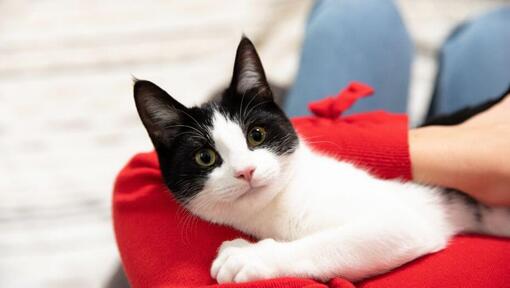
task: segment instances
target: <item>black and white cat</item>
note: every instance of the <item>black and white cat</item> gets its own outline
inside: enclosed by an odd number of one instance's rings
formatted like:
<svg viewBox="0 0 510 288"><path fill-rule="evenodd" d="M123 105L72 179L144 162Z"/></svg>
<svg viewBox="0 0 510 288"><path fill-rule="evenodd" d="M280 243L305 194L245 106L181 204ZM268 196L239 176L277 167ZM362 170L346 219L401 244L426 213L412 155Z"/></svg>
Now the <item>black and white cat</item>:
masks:
<svg viewBox="0 0 510 288"><path fill-rule="evenodd" d="M221 99L198 107L186 108L152 82L139 80L133 85L137 109L157 152L164 180L177 200L192 213L208 221L230 226L261 239L257 244L240 239L224 242L211 268L211 274L219 283L238 282L287 276L312 278L324 280L337 276L355 281L388 271L416 258L445 248L450 238L457 233L473 232L510 237L510 214L507 209L486 207L461 193L446 189L378 179L350 163L341 162L314 151L296 133L288 119L275 103L255 48L249 40L243 37L237 51L232 81ZM337 184L339 178L343 182L342 189Z"/></svg>

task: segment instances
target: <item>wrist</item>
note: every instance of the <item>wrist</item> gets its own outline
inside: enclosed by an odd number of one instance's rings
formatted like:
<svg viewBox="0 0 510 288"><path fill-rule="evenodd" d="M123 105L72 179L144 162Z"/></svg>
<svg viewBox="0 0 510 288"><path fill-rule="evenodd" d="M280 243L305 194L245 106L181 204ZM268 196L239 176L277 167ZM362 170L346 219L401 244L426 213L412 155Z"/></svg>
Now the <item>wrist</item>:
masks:
<svg viewBox="0 0 510 288"><path fill-rule="evenodd" d="M454 130L451 126L431 126L415 129L409 131L409 145L412 173L413 180L420 183L451 187L452 179L456 173L455 163L458 163L455 158L456 157L454 139L455 141Z"/></svg>

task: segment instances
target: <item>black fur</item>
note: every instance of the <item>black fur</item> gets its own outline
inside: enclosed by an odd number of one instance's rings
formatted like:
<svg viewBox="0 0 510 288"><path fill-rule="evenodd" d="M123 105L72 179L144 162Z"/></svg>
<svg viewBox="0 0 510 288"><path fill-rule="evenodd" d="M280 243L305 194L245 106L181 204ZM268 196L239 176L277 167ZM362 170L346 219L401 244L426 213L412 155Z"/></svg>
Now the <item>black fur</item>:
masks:
<svg viewBox="0 0 510 288"><path fill-rule="evenodd" d="M489 209L491 208L479 202L467 194L455 189L445 188L443 190L443 194L448 202L463 202L466 207L469 207L478 223L482 224L483 218L483 209Z"/></svg>
<svg viewBox="0 0 510 288"><path fill-rule="evenodd" d="M217 162L211 167L201 167L194 161L194 156L197 151L203 148L216 149L210 133L213 124L212 119L214 111L218 111L234 121L238 122L246 135L253 126L261 126L265 128L267 134L264 143L254 149L266 148L278 155L291 153L295 150L298 143L298 138L290 122L283 112L274 101L272 92L267 82L261 62L251 41L243 37L238 47L231 84L220 97L199 107L187 108L178 102L156 85L149 81L137 80L134 86L134 93L137 109L141 119L145 126L156 150L164 180L177 200L185 202L202 190L209 174L215 168L223 164L221 157L217 152ZM251 86L241 85L243 89L239 90L240 84L248 74Z"/></svg>
<svg viewBox="0 0 510 288"><path fill-rule="evenodd" d="M186 108L175 100L163 90L151 82L138 80L135 84L134 91L138 112L148 132L157 153L163 177L167 186L171 189L176 199L183 201L198 193L202 188L210 171L222 163L222 157L218 155L216 164L210 167L204 168L195 163L194 156L197 151L205 147L214 149L214 143L208 130L213 127L211 119L213 112L211 105L200 107ZM169 116L165 121L157 120L157 115L162 113Z"/></svg>

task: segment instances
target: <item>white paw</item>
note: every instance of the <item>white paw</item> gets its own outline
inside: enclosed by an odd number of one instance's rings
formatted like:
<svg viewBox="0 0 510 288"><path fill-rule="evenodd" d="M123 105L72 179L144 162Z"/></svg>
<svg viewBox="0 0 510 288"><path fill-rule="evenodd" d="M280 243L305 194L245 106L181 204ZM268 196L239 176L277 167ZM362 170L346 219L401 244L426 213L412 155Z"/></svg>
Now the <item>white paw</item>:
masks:
<svg viewBox="0 0 510 288"><path fill-rule="evenodd" d="M233 247L239 248L249 246L255 244L241 238L238 238L233 240L228 241L224 241L219 248L218 253L219 254L221 254L223 250Z"/></svg>
<svg viewBox="0 0 510 288"><path fill-rule="evenodd" d="M229 283L233 282L237 283L278 277L276 270L276 262L275 247L277 243L273 240L266 240L256 243L251 243L242 239L236 239L232 241L225 241L220 247L219 252L211 267L211 276L216 279L219 283Z"/></svg>

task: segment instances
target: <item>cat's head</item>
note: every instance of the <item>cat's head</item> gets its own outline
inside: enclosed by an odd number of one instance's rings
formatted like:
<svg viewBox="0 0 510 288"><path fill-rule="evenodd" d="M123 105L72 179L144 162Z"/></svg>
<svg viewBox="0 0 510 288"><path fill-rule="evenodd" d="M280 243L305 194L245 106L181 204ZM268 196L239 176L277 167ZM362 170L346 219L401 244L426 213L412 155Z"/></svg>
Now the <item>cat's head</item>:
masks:
<svg viewBox="0 0 510 288"><path fill-rule="evenodd" d="M238 47L234 67L233 77L230 85L219 100L206 103L199 107L188 108L181 104L152 82L139 80L134 85L135 102L142 121L156 149L165 182L177 200L193 213L207 220L224 223L241 212L254 212L268 205L287 183L292 173L291 162L295 151L299 144L298 138L289 120L274 101L261 62L253 45L249 39L243 37Z"/></svg>

